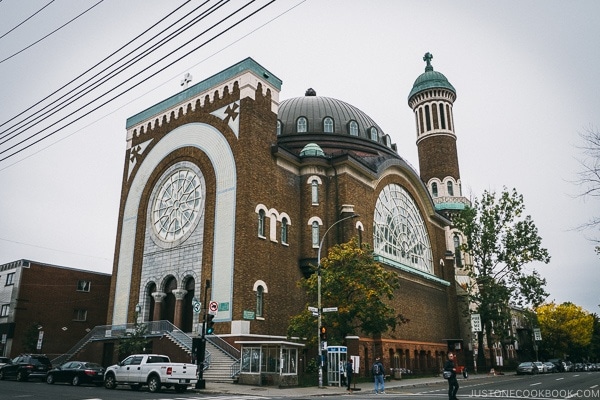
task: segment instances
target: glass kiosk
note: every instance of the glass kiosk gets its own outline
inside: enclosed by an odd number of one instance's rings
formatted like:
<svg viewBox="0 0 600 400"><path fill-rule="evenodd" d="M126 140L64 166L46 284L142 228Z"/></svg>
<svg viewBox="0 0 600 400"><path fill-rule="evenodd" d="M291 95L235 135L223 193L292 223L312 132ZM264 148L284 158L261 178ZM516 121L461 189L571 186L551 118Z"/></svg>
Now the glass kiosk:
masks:
<svg viewBox="0 0 600 400"><path fill-rule="evenodd" d="M327 382L329 386L342 386L346 384L346 379L345 368L347 360L347 346L328 346L327 349Z"/></svg>

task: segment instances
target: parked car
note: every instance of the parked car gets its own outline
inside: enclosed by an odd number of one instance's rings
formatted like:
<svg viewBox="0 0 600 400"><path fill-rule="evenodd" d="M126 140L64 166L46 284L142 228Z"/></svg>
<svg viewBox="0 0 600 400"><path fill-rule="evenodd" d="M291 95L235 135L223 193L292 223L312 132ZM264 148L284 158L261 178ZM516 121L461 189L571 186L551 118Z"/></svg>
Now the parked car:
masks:
<svg viewBox="0 0 600 400"><path fill-rule="evenodd" d="M48 371L52 368L50 360L45 355L37 354L25 354L14 358L11 362L6 364L0 368L0 380L8 378L13 378L19 381L26 381L31 378L37 378L41 380L44 380Z"/></svg>
<svg viewBox="0 0 600 400"><path fill-rule="evenodd" d="M95 363L82 361L71 361L50 370L46 376L46 382L49 384L53 384L57 382L66 382L76 386L83 384L94 384L97 386L102 386L104 379L104 368L100 365Z"/></svg>
<svg viewBox="0 0 600 400"><path fill-rule="evenodd" d="M566 361L564 362L565 372L570 372L574 371L574 366L572 362L570 361Z"/></svg>
<svg viewBox="0 0 600 400"><path fill-rule="evenodd" d="M556 358L547 360L555 365L555 371L552 372L565 372L566 370L566 363L561 360L562 359L560 359Z"/></svg>
<svg viewBox="0 0 600 400"><path fill-rule="evenodd" d="M6 364L12 361L11 360L11 359L7 357L0 357L0 367L1 367Z"/></svg>
<svg viewBox="0 0 600 400"><path fill-rule="evenodd" d="M546 373L547 371L547 370L545 366L542 362L538 361L535 361L534 363L538 369L538 372L541 373Z"/></svg>
<svg viewBox="0 0 600 400"><path fill-rule="evenodd" d="M544 365L547 373L554 373L559 372L559 371L556 365L553 363L549 361L545 362L543 362Z"/></svg>
<svg viewBox="0 0 600 400"><path fill-rule="evenodd" d="M518 366L516 371L517 375L528 374L538 374L539 372L538 366L533 362L523 362L518 365Z"/></svg>

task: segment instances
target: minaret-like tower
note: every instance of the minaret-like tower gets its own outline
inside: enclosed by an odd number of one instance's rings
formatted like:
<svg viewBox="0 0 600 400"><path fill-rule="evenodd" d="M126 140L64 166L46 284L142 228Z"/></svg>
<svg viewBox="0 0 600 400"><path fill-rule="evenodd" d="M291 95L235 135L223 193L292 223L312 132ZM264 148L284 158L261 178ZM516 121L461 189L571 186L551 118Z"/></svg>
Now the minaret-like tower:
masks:
<svg viewBox="0 0 600 400"><path fill-rule="evenodd" d="M434 70L431 64L433 56L427 52L423 58L426 64L425 72L417 78L408 97L408 103L415 115L420 175L422 181L426 184L433 199L436 209L451 220L453 212L462 209L469 203L467 199L463 197L460 177L453 112L453 104L456 98L456 91L444 75Z"/></svg>

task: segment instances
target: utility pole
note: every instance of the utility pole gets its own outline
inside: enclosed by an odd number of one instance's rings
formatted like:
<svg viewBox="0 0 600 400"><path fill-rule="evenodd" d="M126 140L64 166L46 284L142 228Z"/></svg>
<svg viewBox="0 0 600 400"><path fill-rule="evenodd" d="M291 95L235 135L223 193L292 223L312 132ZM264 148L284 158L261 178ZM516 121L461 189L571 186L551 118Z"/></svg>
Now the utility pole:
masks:
<svg viewBox="0 0 600 400"><path fill-rule="evenodd" d="M197 358L196 358L198 374L198 379L195 386L196 389L205 389L206 383L203 377L204 364L205 360L206 344L206 337L207 315L208 294L208 290L211 288L211 284L210 280L206 280L204 295L203 306L203 321L201 338L197 352Z"/></svg>

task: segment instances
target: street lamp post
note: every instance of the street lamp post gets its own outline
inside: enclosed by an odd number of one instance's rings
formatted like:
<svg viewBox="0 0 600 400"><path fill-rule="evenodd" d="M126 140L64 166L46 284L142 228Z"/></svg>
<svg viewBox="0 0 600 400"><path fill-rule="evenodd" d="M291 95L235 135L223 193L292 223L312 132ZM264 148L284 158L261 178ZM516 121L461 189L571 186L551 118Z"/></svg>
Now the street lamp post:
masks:
<svg viewBox="0 0 600 400"><path fill-rule="evenodd" d="M335 225L343 221L351 218L355 218L359 216L358 214L353 214L338 220L331 225L325 232L321 239L318 250L317 260L318 266L317 265L318 296L317 303L318 326L317 337L318 343L319 365L318 380L319 387L323 387L323 356L322 351L321 332L322 316L321 293L321 252L324 241L327 234Z"/></svg>

